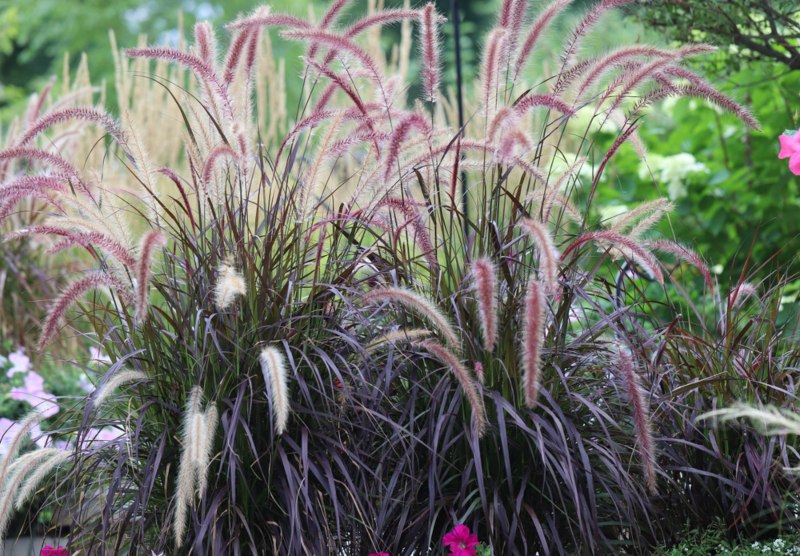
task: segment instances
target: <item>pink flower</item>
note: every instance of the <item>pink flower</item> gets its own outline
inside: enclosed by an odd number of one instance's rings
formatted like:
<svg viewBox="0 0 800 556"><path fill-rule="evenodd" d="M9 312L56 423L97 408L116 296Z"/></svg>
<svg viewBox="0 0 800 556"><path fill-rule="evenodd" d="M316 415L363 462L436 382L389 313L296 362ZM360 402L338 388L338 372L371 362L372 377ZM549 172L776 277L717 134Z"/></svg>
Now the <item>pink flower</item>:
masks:
<svg viewBox="0 0 800 556"><path fill-rule="evenodd" d="M20 348L18 351L13 352L8 355L8 361L12 363L12 367L7 371L7 375L9 378L18 373L24 373L30 371L30 360L24 353L23 349Z"/></svg>
<svg viewBox="0 0 800 556"><path fill-rule="evenodd" d="M800 175L800 129L792 135L783 134L779 137L781 148L778 158L781 159L789 158L789 170L795 175Z"/></svg>
<svg viewBox="0 0 800 556"><path fill-rule="evenodd" d="M47 545L48 546L43 547L40 553L40 556L69 556L67 549L63 547L55 547Z"/></svg>
<svg viewBox="0 0 800 556"><path fill-rule="evenodd" d="M451 551L450 556L476 556L475 547L479 544L477 534L470 534L470 530L465 524L460 524L455 527L443 537L442 541Z"/></svg>
<svg viewBox="0 0 800 556"><path fill-rule="evenodd" d="M24 379L24 386L12 388L9 395L12 399L23 401L34 407L46 418L53 416L59 411L55 396L44 391L44 381L42 377L34 371L28 371Z"/></svg>

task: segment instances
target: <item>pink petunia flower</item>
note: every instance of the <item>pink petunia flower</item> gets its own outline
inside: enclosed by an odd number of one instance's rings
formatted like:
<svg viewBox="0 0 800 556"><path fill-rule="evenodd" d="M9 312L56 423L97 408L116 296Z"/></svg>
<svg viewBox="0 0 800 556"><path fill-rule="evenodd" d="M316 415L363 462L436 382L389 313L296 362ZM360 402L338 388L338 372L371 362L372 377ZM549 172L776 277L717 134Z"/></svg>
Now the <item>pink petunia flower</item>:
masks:
<svg viewBox="0 0 800 556"><path fill-rule="evenodd" d="M471 534L470 530L465 524L460 524L455 527L443 537L442 541L451 551L450 556L476 556L475 548L479 543L478 538L476 534Z"/></svg>
<svg viewBox="0 0 800 556"><path fill-rule="evenodd" d="M9 395L12 399L23 401L34 407L46 418L53 416L59 411L55 396L44 391L44 381L42 377L34 371L29 371L26 375L24 381L24 386L12 388Z"/></svg>
<svg viewBox="0 0 800 556"><path fill-rule="evenodd" d="M47 545L48 546L43 547L40 553L40 556L69 556L67 549L63 547L55 547Z"/></svg>
<svg viewBox="0 0 800 556"><path fill-rule="evenodd" d="M7 377L11 378L15 374L28 372L30 369L30 358L24 354L24 351L21 347L20 349L8 355L8 361L13 365L7 372Z"/></svg>
<svg viewBox="0 0 800 556"><path fill-rule="evenodd" d="M800 130L793 135L783 134L779 137L781 149L778 158L781 159L789 158L789 170L795 175L800 175Z"/></svg>

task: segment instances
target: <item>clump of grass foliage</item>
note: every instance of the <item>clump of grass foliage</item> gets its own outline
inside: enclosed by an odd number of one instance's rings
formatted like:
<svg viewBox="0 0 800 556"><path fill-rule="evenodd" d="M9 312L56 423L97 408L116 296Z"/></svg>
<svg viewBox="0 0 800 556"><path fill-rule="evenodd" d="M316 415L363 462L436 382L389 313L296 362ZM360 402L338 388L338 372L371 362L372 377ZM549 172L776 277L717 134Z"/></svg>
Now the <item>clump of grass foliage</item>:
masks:
<svg viewBox="0 0 800 556"><path fill-rule="evenodd" d="M166 62L187 71L162 82L177 117L142 130L124 109L119 121L100 108L54 108L28 122L20 140L1 150L3 207L33 196L40 218L9 233L7 241L35 236L49 253L74 252L85 268L55 297L42 327L41 350L73 329L92 336L113 360L94 394L60 413L63 435L77 437L66 470L39 479L70 521L69 547L87 554L156 552L313 554L426 553L455 522L466 523L499 554L645 552L656 543L674 540L684 525L723 517L736 530L795 520L784 494L795 482L776 462L789 461L795 445L739 433L728 436L694 421L716 398L754 396L793 405L790 372L798 357L773 318L779 293L752 294L744 303L714 283L701 257L685 246L650 231L671 207L666 201L650 202L605 223L591 210L599 183L618 150L641 147L636 134L653 103L670 96L703 97L757 128L748 112L682 63L711 49L699 44L672 51L635 43L601 54L585 52L583 42L604 13L627 0L602 0L579 18L554 57L556 73L528 78L528 62L545 53L542 38L571 2L556 0L534 11L525 0L506 0L483 51L481 75L451 98L440 91L442 17L432 6L374 11L345 23L346 0L337 0L317 23L263 8L228 25L231 46L221 53L212 27L199 22L190 47L137 47L123 52L129 59ZM265 113L253 109L267 28L305 45L303 97L285 135L263 132ZM84 132L104 133L103 156L77 160L52 141L65 121L78 121ZM686 309L676 275L699 278L722 317ZM171 166L156 162L148 132L181 138ZM380 28L399 23L401 43L386 60L380 47ZM80 443L85 430L115 426L124 434L114 441ZM613 121L619 136L608 150L594 145L597 125ZM420 87L409 87L407 69L413 36L419 45ZM566 128L578 111L592 112L590 128L577 137Z"/></svg>

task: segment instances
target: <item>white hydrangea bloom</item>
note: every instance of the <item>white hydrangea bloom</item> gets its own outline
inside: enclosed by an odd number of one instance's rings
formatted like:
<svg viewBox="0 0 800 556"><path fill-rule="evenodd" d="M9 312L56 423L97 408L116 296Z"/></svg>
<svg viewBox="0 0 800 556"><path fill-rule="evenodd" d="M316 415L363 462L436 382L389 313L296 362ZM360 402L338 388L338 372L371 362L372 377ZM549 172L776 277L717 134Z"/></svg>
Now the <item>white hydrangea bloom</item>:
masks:
<svg viewBox="0 0 800 556"><path fill-rule="evenodd" d="M648 180L651 174L661 184L666 186L669 199L674 201L684 197L688 194L686 179L690 174L710 172L705 164L697 161L691 153L681 153L671 156L666 156L653 155L649 156L647 162L639 165L639 179Z"/></svg>

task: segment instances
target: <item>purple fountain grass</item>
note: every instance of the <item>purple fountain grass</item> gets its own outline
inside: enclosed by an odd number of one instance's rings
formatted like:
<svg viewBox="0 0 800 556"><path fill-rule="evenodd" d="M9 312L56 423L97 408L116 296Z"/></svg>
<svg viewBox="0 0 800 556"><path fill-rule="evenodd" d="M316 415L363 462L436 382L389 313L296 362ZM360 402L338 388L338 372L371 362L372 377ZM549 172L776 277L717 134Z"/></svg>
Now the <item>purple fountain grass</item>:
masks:
<svg viewBox="0 0 800 556"><path fill-rule="evenodd" d="M690 264L700 271L703 276L705 284L712 293L714 290L714 283L710 272L707 266L701 257L696 252L685 246L675 242L667 240L654 240L645 242L645 246L652 250L659 251L671 254L681 260Z"/></svg>
<svg viewBox="0 0 800 556"><path fill-rule="evenodd" d="M740 282L730 292L727 299L727 305L731 308L735 308L743 305L746 300L753 297L758 299L758 288L749 282Z"/></svg>
<svg viewBox="0 0 800 556"><path fill-rule="evenodd" d="M411 202L407 199L403 199L391 197L385 197L380 202L375 205L376 210L384 207L401 211L406 220L394 230L394 239L397 240L402 232L407 226L411 226L414 232L414 237L417 244L431 271L436 272L439 267L436 250L431 240L421 212L415 203Z"/></svg>
<svg viewBox="0 0 800 556"><path fill-rule="evenodd" d="M620 233L633 224L640 218L644 216L628 233L628 237L634 239L638 239L654 225L660 221L664 214L672 210L674 206L667 198L660 198L654 200L641 203L618 218L614 220L610 229L615 232Z"/></svg>
<svg viewBox="0 0 800 556"><path fill-rule="evenodd" d="M159 59L171 62L187 68L194 72L200 80L207 85L210 91L214 93L222 104L224 116L230 121L234 119L233 109L227 85L219 77L215 69L201 58L175 48L161 47L128 48L124 51L126 56L133 58Z"/></svg>
<svg viewBox="0 0 800 556"><path fill-rule="evenodd" d="M494 106L499 84L499 75L502 68L502 62L507 59L508 51L508 30L501 27L492 30L486 40L487 45L481 67L482 99L484 110L488 120L489 109Z"/></svg>
<svg viewBox="0 0 800 556"><path fill-rule="evenodd" d="M70 178L74 178L83 191L88 194L88 191L82 183L80 179L80 175L73 165L60 156L41 149L30 147L11 147L6 149L0 150L0 161L9 161L17 159L22 160L34 160L56 169ZM6 176L0 176L1 179Z"/></svg>
<svg viewBox="0 0 800 556"><path fill-rule="evenodd" d="M38 344L38 349L44 349L56 334L58 327L65 315L67 309L83 295L90 290L102 287L107 287L118 293L126 302L131 300L126 286L118 279L109 274L102 272L93 272L72 282L66 289L53 303L42 326L42 330Z"/></svg>
<svg viewBox="0 0 800 556"><path fill-rule="evenodd" d="M404 117L398 124L391 136L384 164L383 180L388 182L393 171L397 169L395 166L398 162L402 144L406 140L411 129L415 128L419 130L427 136L431 134L431 129L430 122L419 113L413 112Z"/></svg>
<svg viewBox="0 0 800 556"><path fill-rule="evenodd" d="M281 32L281 36L288 39L315 42L334 50L347 52L355 58L369 73L370 77L376 85L380 88L384 78L374 59L362 48L357 45L351 40L338 34L318 29L298 29L294 30L285 30Z"/></svg>
<svg viewBox="0 0 800 556"><path fill-rule="evenodd" d="M32 235L52 235L65 238L60 250L69 246L78 246L88 249L98 246L126 266L132 267L136 264L136 260L132 253L119 241L102 232L91 230L72 230L54 225L46 225L33 226L15 231L8 234L5 239L10 240Z"/></svg>
<svg viewBox="0 0 800 556"><path fill-rule="evenodd" d="M514 106L514 110L521 116L534 107L544 107L551 110L555 110L566 116L573 115L573 109L565 103L561 101L553 95L543 94L532 94L528 92L518 99Z"/></svg>
<svg viewBox="0 0 800 556"><path fill-rule="evenodd" d="M515 62L512 83L516 83L522 70L526 64L534 48L543 34L555 17L565 9L570 4L572 0L556 0L543 10L532 24L520 49Z"/></svg>
<svg viewBox="0 0 800 556"><path fill-rule="evenodd" d="M498 339L498 326L497 322L498 304L497 269L489 257L482 257L473 262L471 272L474 282L473 288L477 297L478 310L484 348L488 351L493 351Z"/></svg>
<svg viewBox="0 0 800 556"><path fill-rule="evenodd" d="M427 7L421 10L417 9L388 9L367 16L358 20L348 27L343 33L346 37L351 39L356 37L368 29L374 26L401 22L405 20L419 20L421 24L425 24L423 20ZM434 8L430 25L436 26L445 19L436 13ZM424 32L420 33L424 38Z"/></svg>
<svg viewBox="0 0 800 556"><path fill-rule="evenodd" d="M434 4L428 3L424 8L420 22L422 71L423 99L433 103L437 100L440 81L440 47L438 33L436 8Z"/></svg>
<svg viewBox="0 0 800 556"><path fill-rule="evenodd" d="M663 284L663 275L659 267L659 263L655 256L639 242L621 234L609 230L601 231L587 232L575 239L562 253L561 260L565 260L574 251L584 244L590 241L599 242L608 249L620 250L626 257L630 257L646 271L648 275L661 284Z"/></svg>
<svg viewBox="0 0 800 556"><path fill-rule="evenodd" d="M460 343L457 333L448 318L429 300L414 291L404 288L390 287L370 291L364 295L363 300L366 305L372 305L387 302L400 304L433 324L435 332L442 335L448 344L455 349L459 349Z"/></svg>
<svg viewBox="0 0 800 556"><path fill-rule="evenodd" d="M285 14L258 14L244 17L224 26L230 31L235 31L247 27L263 26L268 27L274 26L307 29L311 28L311 24L307 21L301 18Z"/></svg>
<svg viewBox="0 0 800 556"><path fill-rule="evenodd" d="M457 379L465 395L470 406L473 422L473 429L475 434L480 438L485 433L487 424L483 402L473 380L468 371L455 354L443 345L432 340L416 342L413 344L427 351L437 359L448 367Z"/></svg>
<svg viewBox="0 0 800 556"><path fill-rule="evenodd" d="M135 266L137 282L136 295L136 311L137 319L141 322L146 319L149 306L149 300L150 280L154 253L157 248L165 245L166 241L164 234L157 230L151 230L144 235L142 239L139 251L139 259Z"/></svg>
<svg viewBox="0 0 800 556"><path fill-rule="evenodd" d="M275 431L280 436L285 432L290 410L286 362L282 351L275 347L271 346L263 349L260 355L260 361L262 373L271 398L271 403L275 421Z"/></svg>
<svg viewBox="0 0 800 556"><path fill-rule="evenodd" d="M632 413L637 442L636 446L642 463L646 484L651 494L657 494L656 462L655 445L653 437L647 399L641 387L638 373L637 373L632 356L624 349L620 348L617 353L617 363L621 374Z"/></svg>
<svg viewBox="0 0 800 556"><path fill-rule="evenodd" d="M590 9L584 16L575 26L566 42L566 45L561 54L561 59L564 65L571 64L577 52L582 41L591 29L600 19L606 12L617 7L632 3L635 0L603 0Z"/></svg>
<svg viewBox="0 0 800 556"><path fill-rule="evenodd" d="M120 124L105 111L99 108L77 107L72 107L49 112L36 120L17 142L17 147L23 147L32 141L39 135L55 125L72 120L79 120L97 124L104 128L121 145L125 145L126 141Z"/></svg>
<svg viewBox="0 0 800 556"><path fill-rule="evenodd" d="M216 36L213 27L206 21L195 23L194 32L194 36L195 46L197 50L197 55L203 62L212 67L216 64L217 50L217 45Z"/></svg>
<svg viewBox="0 0 800 556"><path fill-rule="evenodd" d="M522 387L526 406L531 409L535 407L539 392L541 377L541 353L544 341L545 323L546 316L545 307L546 302L544 288L533 276L528 283L525 297L524 312L524 319L521 354L523 361L523 368Z"/></svg>
<svg viewBox="0 0 800 556"><path fill-rule="evenodd" d="M26 199L38 199L47 203L58 210L63 212L63 207L50 195L44 191L36 190L19 190L15 191L2 193L2 200L0 200L0 223L13 214L20 202Z"/></svg>
<svg viewBox="0 0 800 556"><path fill-rule="evenodd" d="M252 29L248 28L244 28L238 31L230 44L224 65L223 75L223 79L225 83L229 84L233 81L237 67L240 61L250 39L251 34L261 28L257 27Z"/></svg>
<svg viewBox="0 0 800 556"><path fill-rule="evenodd" d="M46 84L34 98L32 98L27 113L26 111L25 121L29 125L38 118L41 113L48 98L49 97L55 83L55 78L51 77Z"/></svg>
<svg viewBox="0 0 800 556"><path fill-rule="evenodd" d="M519 225L533 240L539 253L539 264L542 281L546 292L550 295L555 295L558 290L558 270L559 254L556 248L551 235L545 224L529 218L521 220Z"/></svg>

